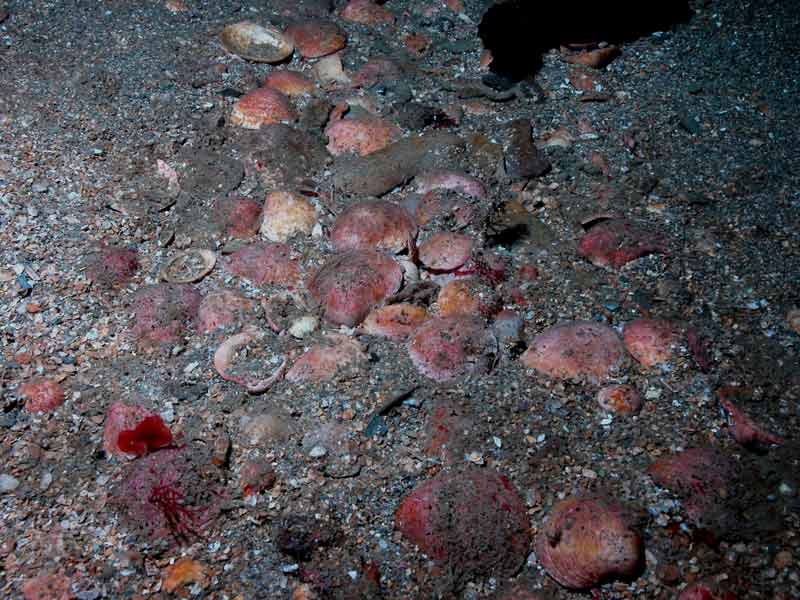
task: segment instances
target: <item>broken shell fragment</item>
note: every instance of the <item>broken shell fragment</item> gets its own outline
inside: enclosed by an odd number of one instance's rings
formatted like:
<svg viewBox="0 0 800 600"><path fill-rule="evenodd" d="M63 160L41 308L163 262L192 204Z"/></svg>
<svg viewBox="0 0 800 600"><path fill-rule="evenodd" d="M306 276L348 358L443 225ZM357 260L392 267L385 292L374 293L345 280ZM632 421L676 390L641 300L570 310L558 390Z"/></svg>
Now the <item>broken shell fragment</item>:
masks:
<svg viewBox="0 0 800 600"><path fill-rule="evenodd" d="M407 249L416 237L417 229L413 219L404 208L387 201L379 200L355 203L339 215L331 231L331 241L337 250L353 250L374 249L397 253Z"/></svg>
<svg viewBox="0 0 800 600"><path fill-rule="evenodd" d="M210 250L204 249L188 249L177 254L167 261L160 273L160 278L165 281L178 284L198 282L212 271L216 263L216 254Z"/></svg>
<svg viewBox="0 0 800 600"><path fill-rule="evenodd" d="M623 338L626 349L638 362L647 367L651 367L665 364L673 360L681 342L681 337L675 324L670 321L662 319L637 319L625 325L623 333Z"/></svg>
<svg viewBox="0 0 800 600"><path fill-rule="evenodd" d="M437 271L452 271L464 265L470 257L473 246L473 240L470 236L456 233L442 232L433 235L419 246L419 260L427 269Z"/></svg>
<svg viewBox="0 0 800 600"><path fill-rule="evenodd" d="M624 363L626 355L623 343L613 329L599 323L584 321L574 321L553 326L536 336L520 359L527 368L533 369L545 375L558 379L586 380L591 383L599 383L606 380L619 370Z"/></svg>
<svg viewBox="0 0 800 600"><path fill-rule="evenodd" d="M378 308L369 313L361 326L361 330L366 334L375 335L398 341L406 339L410 335L423 323L430 318L426 309L417 305L406 303L399 303Z"/></svg>
<svg viewBox="0 0 800 600"><path fill-rule="evenodd" d="M264 26L248 21L243 21L225 27L220 34L220 41L226 50L243 58L254 62L277 63L289 57L294 50L294 46L290 38L285 35L277 28L268 24Z"/></svg>
<svg viewBox="0 0 800 600"><path fill-rule="evenodd" d="M661 236L648 231L631 221L623 219L608 219L595 223L582 238L577 251L594 265L619 269L629 262L644 256L655 253L667 253L666 243Z"/></svg>
<svg viewBox="0 0 800 600"><path fill-rule="evenodd" d="M313 298L323 309L325 319L332 323L352 327L360 323L372 308L397 291L402 283L402 270L396 261L387 255L371 250L354 250L338 254L329 259L310 280L307 287Z"/></svg>
<svg viewBox="0 0 800 600"><path fill-rule="evenodd" d="M780 446L785 443L784 439L770 432L751 418L730 399L744 393L737 388L731 387L723 387L718 392L720 403L730 417L730 433L737 443L743 446L757 449L772 445Z"/></svg>
<svg viewBox="0 0 800 600"><path fill-rule="evenodd" d="M618 415L631 415L636 414L641 410L642 404L642 400L641 396L634 386L625 384L607 386L599 390L597 396L597 401L603 410Z"/></svg>
<svg viewBox="0 0 800 600"><path fill-rule="evenodd" d="M456 316L454 317L434 318L421 325L414 334L409 343L409 354L412 361L419 371L428 377L437 381L449 381L461 376L486 373L492 368L497 357L498 347L497 341L492 332L487 329L482 319L468 316Z"/></svg>
<svg viewBox="0 0 800 600"><path fill-rule="evenodd" d="M248 330L230 337L219 346L214 355L213 364L219 375L224 379L241 385L249 392L255 394L264 392L283 376L288 360L283 356L279 365L272 374L265 378L239 376L231 373L232 364L239 350L251 343L263 338L263 333L252 330Z"/></svg>
<svg viewBox="0 0 800 600"><path fill-rule="evenodd" d="M563 586L572 589L585 589L618 577L630 577L636 574L643 560L643 542L630 513L621 505L611 500L599 496L583 497L571 497L561 501L554 506L546 518L542 529L535 540L536 557L550 576Z"/></svg>
<svg viewBox="0 0 800 600"><path fill-rule="evenodd" d="M277 90L266 87L261 87L249 92L240 98L234 106L230 119L230 124L249 129L258 129L266 125L285 122L290 123L296 119L295 113L287 97Z"/></svg>
<svg viewBox="0 0 800 600"><path fill-rule="evenodd" d="M333 22L321 20L310 20L288 27L285 34L292 39L296 48L303 58L319 58L333 53L345 47L347 40L345 32Z"/></svg>
<svg viewBox="0 0 800 600"><path fill-rule="evenodd" d="M261 234L272 242L286 242L293 236L297 234L304 235L310 235L317 221L315 207L301 195L296 193L276 191L267 195L264 207Z"/></svg>

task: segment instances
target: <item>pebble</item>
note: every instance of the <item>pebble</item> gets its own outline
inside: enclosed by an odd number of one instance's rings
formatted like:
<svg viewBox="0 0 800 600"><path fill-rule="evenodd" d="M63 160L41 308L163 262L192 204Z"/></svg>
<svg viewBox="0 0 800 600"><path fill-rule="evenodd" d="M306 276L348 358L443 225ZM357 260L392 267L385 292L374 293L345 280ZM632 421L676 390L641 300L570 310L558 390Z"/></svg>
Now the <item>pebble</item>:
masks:
<svg viewBox="0 0 800 600"><path fill-rule="evenodd" d="M8 493L13 491L18 488L20 483L19 480L12 476L7 474L0 474L0 493Z"/></svg>

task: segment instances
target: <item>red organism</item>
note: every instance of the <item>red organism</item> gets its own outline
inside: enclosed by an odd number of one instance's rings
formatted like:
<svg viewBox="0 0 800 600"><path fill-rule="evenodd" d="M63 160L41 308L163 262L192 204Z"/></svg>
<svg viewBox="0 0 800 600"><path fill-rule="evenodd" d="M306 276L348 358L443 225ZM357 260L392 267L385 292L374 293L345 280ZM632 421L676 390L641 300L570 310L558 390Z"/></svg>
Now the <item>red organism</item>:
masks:
<svg viewBox="0 0 800 600"><path fill-rule="evenodd" d="M160 416L153 415L145 418L133 429L124 430L119 433L117 445L121 451L141 456L160 449L170 447L173 442L173 435Z"/></svg>
<svg viewBox="0 0 800 600"><path fill-rule="evenodd" d="M126 464L119 480L114 484L109 503L115 510L124 524L142 539L151 542L172 540L179 543L199 537L208 530L227 500L225 489L224 472L212 462L208 450L196 444L191 447L165 448Z"/></svg>

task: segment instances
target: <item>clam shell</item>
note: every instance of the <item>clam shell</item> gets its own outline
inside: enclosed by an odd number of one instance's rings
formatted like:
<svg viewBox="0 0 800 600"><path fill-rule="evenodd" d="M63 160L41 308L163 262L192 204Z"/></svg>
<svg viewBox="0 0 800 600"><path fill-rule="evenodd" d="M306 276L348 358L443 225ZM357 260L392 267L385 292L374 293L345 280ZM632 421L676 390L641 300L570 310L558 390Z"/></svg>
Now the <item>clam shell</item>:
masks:
<svg viewBox="0 0 800 600"><path fill-rule="evenodd" d="M291 39L286 36L277 28L268 24L264 26L248 21L243 21L227 26L220 34L220 41L225 49L247 60L255 62L274 63L280 62L290 56L295 48Z"/></svg>

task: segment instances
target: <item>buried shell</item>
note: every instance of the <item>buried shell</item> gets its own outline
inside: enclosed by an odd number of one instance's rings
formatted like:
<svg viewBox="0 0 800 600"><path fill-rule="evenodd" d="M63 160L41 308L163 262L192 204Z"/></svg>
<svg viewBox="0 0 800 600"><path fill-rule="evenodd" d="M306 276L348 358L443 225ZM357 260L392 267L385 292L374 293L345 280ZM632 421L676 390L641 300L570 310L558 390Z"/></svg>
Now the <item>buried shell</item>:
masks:
<svg viewBox="0 0 800 600"><path fill-rule="evenodd" d="M647 367L657 366L666 364L673 360L676 355L682 340L679 330L675 324L665 319L649 319L644 318L634 320L626 325L623 332L623 338L626 349L638 362Z"/></svg>
<svg viewBox="0 0 800 600"><path fill-rule="evenodd" d="M490 469L467 468L462 471L443 471L434 477L419 484L401 503L395 515L395 525L404 537L417 546L433 560L446 566L456 585L482 575L510 575L517 571L524 562L529 551L530 539L530 526L524 503L507 477Z"/></svg>
<svg viewBox="0 0 800 600"><path fill-rule="evenodd" d="M460 316L434 318L421 325L414 334L409 343L409 354L412 361L419 371L431 379L438 381L448 381L465 375L486 373L492 368L497 358L498 346L497 340L480 317Z"/></svg>
<svg viewBox="0 0 800 600"><path fill-rule="evenodd" d="M572 589L586 589L612 578L634 576L642 564L643 556L643 542L640 534L635 527L631 513L621 505L611 500L598 496L584 497L570 497L556 504L545 519L544 525L535 541L535 550L538 559L549 575L563 586Z"/></svg>
<svg viewBox="0 0 800 600"><path fill-rule="evenodd" d="M264 26L248 21L243 21L227 26L220 34L220 41L225 49L232 53L254 62L277 63L289 57L295 48L291 39L286 36L275 27L271 25Z"/></svg>

